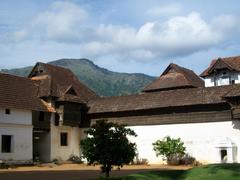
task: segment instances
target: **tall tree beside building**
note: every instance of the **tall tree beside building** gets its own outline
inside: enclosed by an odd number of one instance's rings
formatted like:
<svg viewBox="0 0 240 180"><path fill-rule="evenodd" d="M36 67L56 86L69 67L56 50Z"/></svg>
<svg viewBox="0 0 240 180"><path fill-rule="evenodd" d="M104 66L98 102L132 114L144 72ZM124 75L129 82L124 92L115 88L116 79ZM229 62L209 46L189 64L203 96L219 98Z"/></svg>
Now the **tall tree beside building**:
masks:
<svg viewBox="0 0 240 180"><path fill-rule="evenodd" d="M87 134L87 138L81 141L81 146L83 151L83 155L87 160L89 165L101 164L102 173L106 173L106 177L109 177L109 174L113 166L121 167L125 164L132 162L136 154L136 143L131 143L128 139L129 136L137 136L135 132L129 128L125 128L123 125L119 125L114 123L108 122L105 120L99 120L89 129L85 133Z"/></svg>

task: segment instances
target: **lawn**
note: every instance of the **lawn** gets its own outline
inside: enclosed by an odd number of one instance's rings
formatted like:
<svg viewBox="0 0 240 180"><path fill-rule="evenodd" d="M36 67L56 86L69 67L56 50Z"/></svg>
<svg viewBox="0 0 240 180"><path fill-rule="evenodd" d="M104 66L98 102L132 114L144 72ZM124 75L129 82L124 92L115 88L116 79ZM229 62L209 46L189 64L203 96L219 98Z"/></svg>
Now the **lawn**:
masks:
<svg viewBox="0 0 240 180"><path fill-rule="evenodd" d="M213 165L209 165L198 167L193 168L189 170L167 170L155 171L140 173L128 175L128 176L120 178L111 178L109 179L118 180L239 180L240 178L240 164L221 164L215 165L217 164Z"/></svg>

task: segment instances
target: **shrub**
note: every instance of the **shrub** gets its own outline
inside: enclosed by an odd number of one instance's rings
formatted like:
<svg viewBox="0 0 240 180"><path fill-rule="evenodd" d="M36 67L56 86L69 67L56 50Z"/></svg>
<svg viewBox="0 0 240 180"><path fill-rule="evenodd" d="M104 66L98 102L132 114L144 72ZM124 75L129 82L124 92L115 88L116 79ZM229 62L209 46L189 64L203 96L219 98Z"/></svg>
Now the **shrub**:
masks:
<svg viewBox="0 0 240 180"><path fill-rule="evenodd" d="M69 159L68 160L74 163L80 164L83 163L82 159L83 158L75 155L70 155Z"/></svg>
<svg viewBox="0 0 240 180"><path fill-rule="evenodd" d="M195 158L188 154L185 154L180 160L180 164L187 165L193 165L197 162Z"/></svg>
<svg viewBox="0 0 240 180"><path fill-rule="evenodd" d="M0 169L5 169L9 168L9 165L8 165L4 162L1 160L0 161Z"/></svg>
<svg viewBox="0 0 240 180"><path fill-rule="evenodd" d="M135 165L148 165L149 161L148 163L148 159L142 158L138 159L137 159L132 163Z"/></svg>
<svg viewBox="0 0 240 180"><path fill-rule="evenodd" d="M163 156L163 160L167 160L167 163L170 164L179 164L181 159L185 154L185 151L186 149L183 142L182 142L180 138L175 139L168 136L167 136L162 139L164 140L158 140L154 143L153 144L153 149L155 152L157 157L158 156L160 155Z"/></svg>
<svg viewBox="0 0 240 180"><path fill-rule="evenodd" d="M57 165L61 165L62 163L62 162L61 158L56 158L52 160L53 163Z"/></svg>

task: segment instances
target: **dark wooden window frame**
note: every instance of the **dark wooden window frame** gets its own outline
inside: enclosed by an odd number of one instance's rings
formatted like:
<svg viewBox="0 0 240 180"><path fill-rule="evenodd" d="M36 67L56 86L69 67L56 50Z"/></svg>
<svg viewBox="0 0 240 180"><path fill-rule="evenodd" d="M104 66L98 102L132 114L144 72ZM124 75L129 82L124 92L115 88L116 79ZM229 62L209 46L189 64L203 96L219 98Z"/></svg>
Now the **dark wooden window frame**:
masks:
<svg viewBox="0 0 240 180"><path fill-rule="evenodd" d="M12 151L12 135L2 135L1 138L1 152L4 153L11 153Z"/></svg>
<svg viewBox="0 0 240 180"><path fill-rule="evenodd" d="M11 110L9 109L5 109L5 114L10 115L11 114Z"/></svg>
<svg viewBox="0 0 240 180"><path fill-rule="evenodd" d="M68 146L68 133L66 132L61 132L60 135L60 145L63 146Z"/></svg>

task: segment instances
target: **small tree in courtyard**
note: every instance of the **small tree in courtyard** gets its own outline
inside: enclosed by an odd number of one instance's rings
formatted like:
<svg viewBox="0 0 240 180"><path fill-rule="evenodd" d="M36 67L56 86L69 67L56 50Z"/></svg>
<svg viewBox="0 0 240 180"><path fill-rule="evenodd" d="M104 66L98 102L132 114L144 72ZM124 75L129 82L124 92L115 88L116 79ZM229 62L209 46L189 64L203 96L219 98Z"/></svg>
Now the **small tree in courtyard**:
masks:
<svg viewBox="0 0 240 180"><path fill-rule="evenodd" d="M156 153L156 156L162 155L164 159L166 159L168 163L170 163L174 160L182 158L185 154L185 151L186 149L183 142L182 142L180 138L175 139L168 136L167 136L162 140L158 140L154 143L153 144L153 148Z"/></svg>
<svg viewBox="0 0 240 180"><path fill-rule="evenodd" d="M102 165L101 167L102 173L105 173L107 178L113 166L118 166L120 169L124 164L128 164L133 161L136 154L136 144L132 143L128 140L127 136L137 136L135 132L129 128L125 128L125 126L109 122L105 120L100 120L84 133L88 134L87 138L81 141L82 152L84 157L87 159L89 165L93 165L98 164Z"/></svg>

